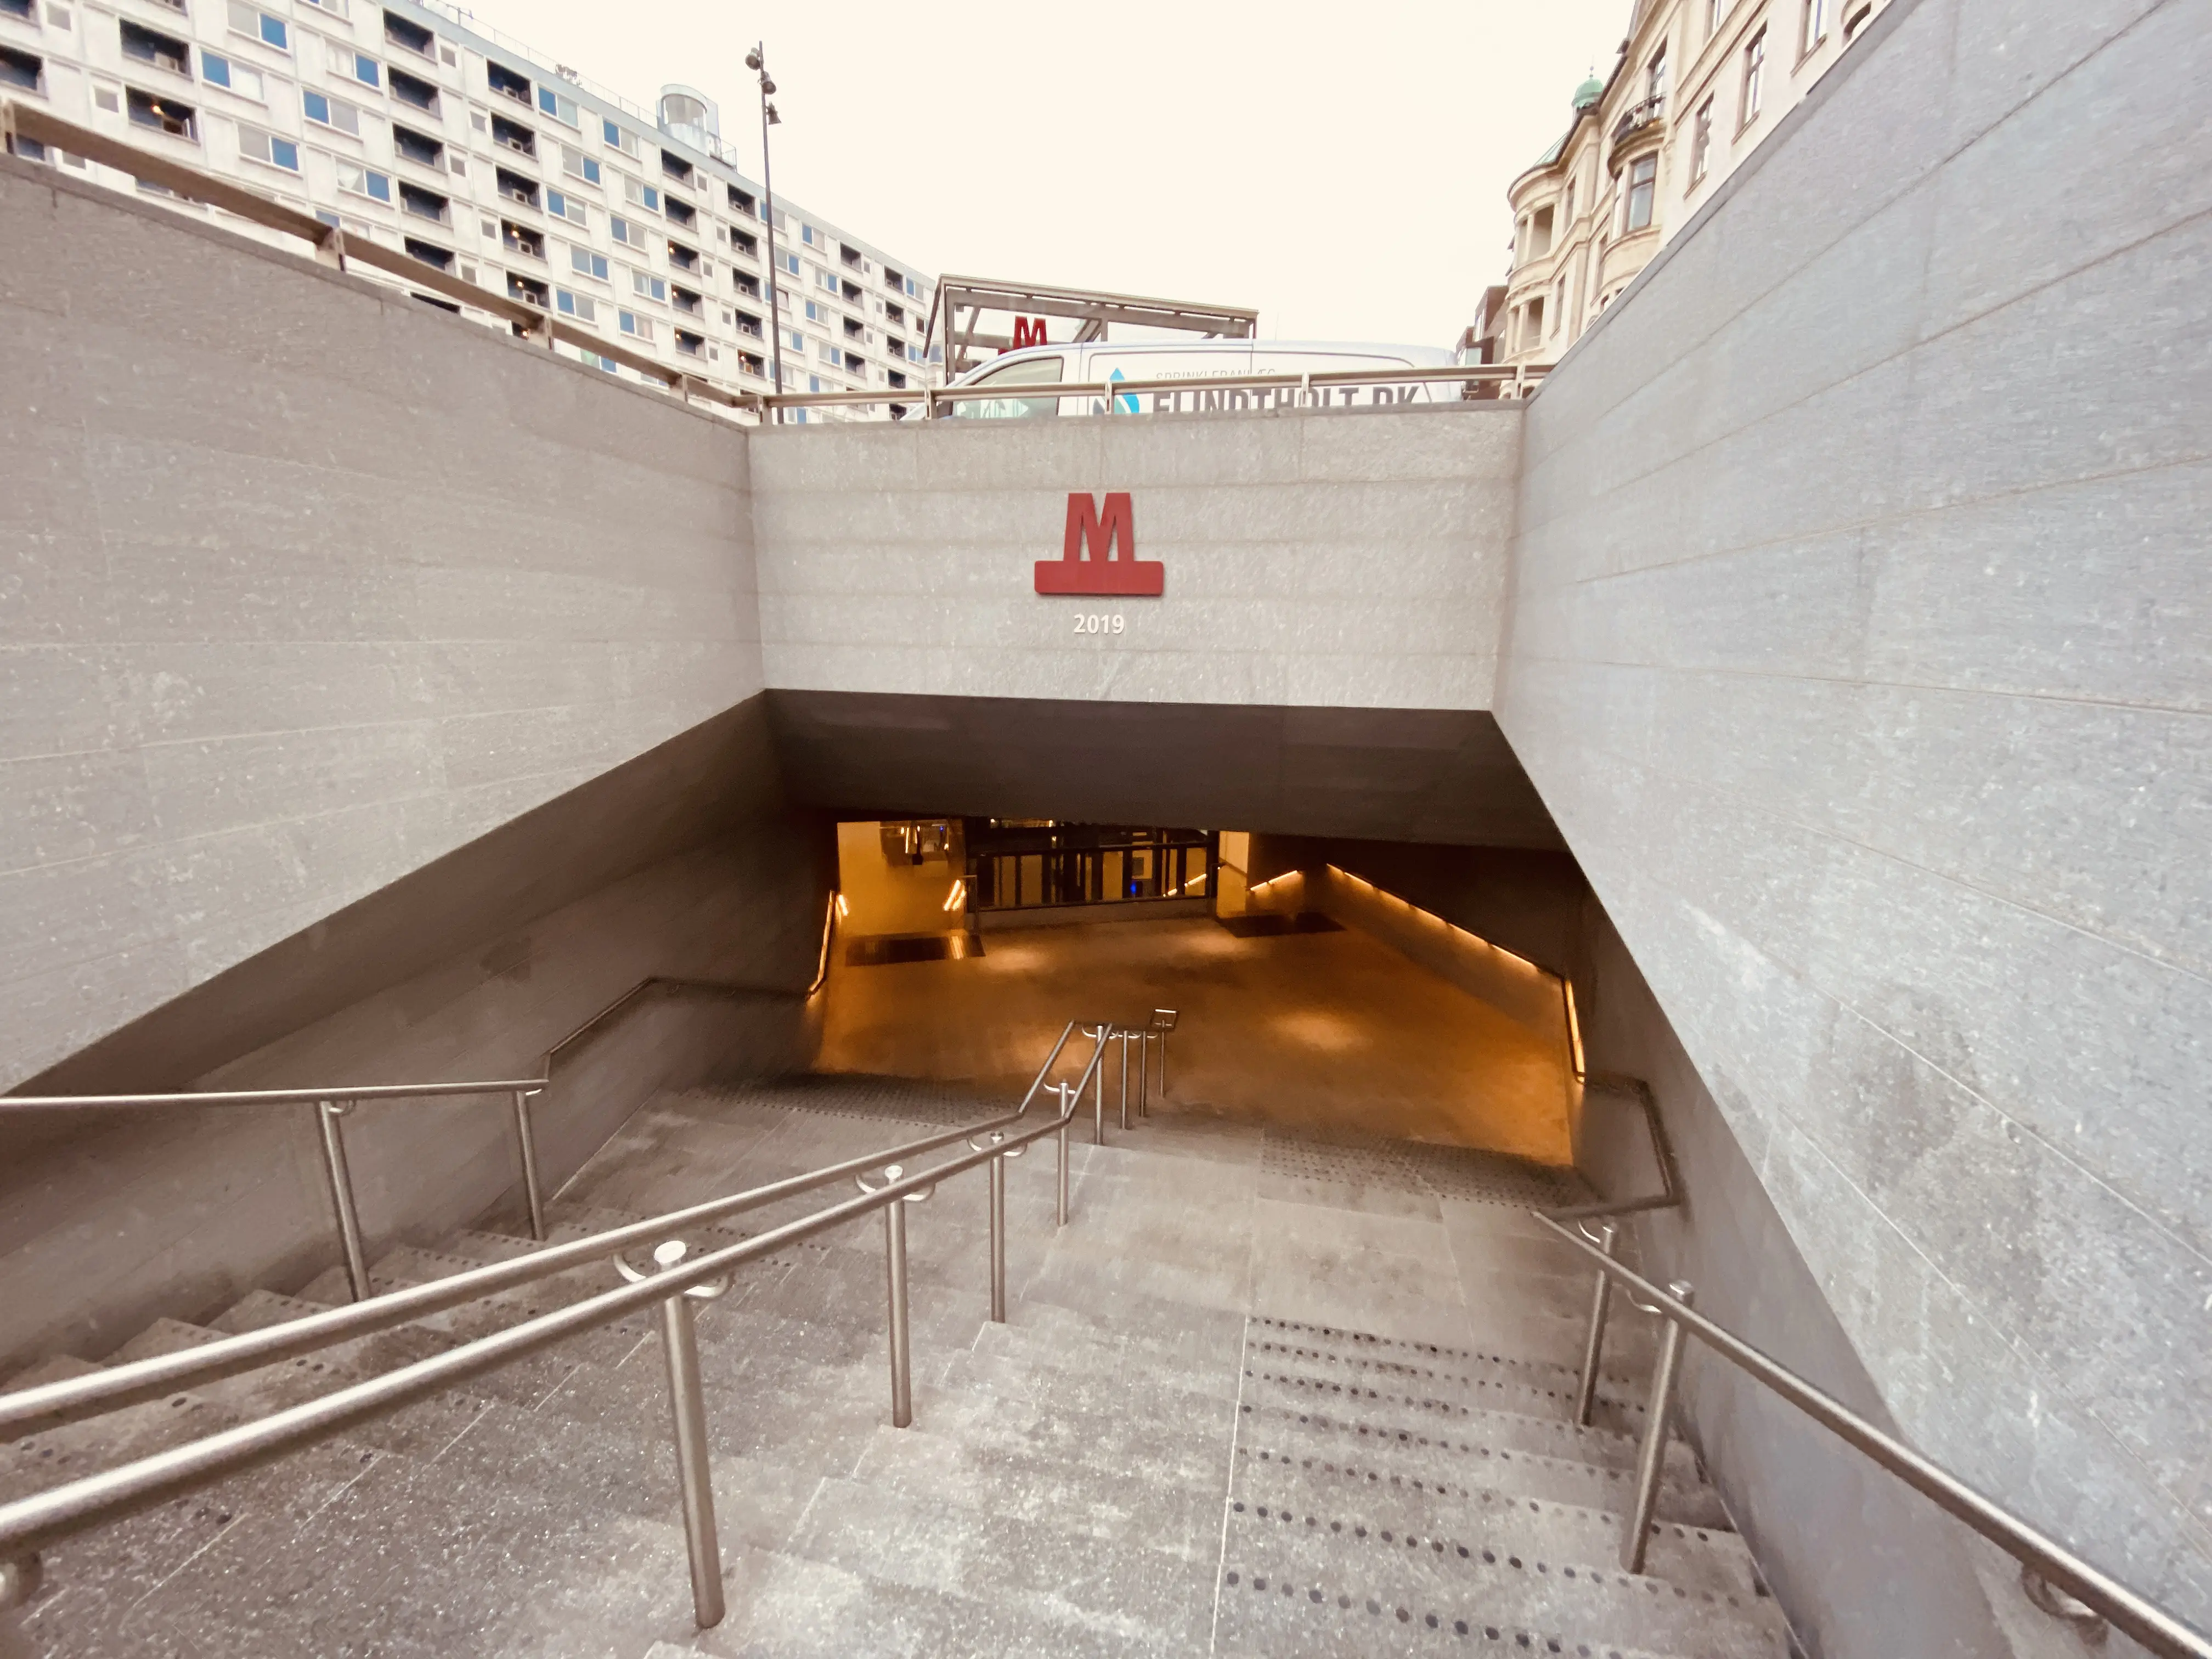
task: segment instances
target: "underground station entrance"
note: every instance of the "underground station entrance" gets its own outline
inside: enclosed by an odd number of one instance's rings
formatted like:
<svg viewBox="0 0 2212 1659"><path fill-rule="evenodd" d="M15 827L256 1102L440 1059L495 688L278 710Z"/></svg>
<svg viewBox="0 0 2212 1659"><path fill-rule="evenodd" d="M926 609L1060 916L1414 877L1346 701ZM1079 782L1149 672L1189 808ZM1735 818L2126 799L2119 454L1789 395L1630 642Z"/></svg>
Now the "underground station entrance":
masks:
<svg viewBox="0 0 2212 1659"><path fill-rule="evenodd" d="M1355 1170L1361 1150L1455 1172L1455 1181L1549 1194L1571 1182L1578 1083L1572 993L1566 978L1328 862L1302 869L1297 844L1233 830L945 817L839 823L839 942L833 949L817 1071L927 1079L1020 1093L1073 1010L1140 1036L1117 1042L1103 1077L1107 1110L1120 1125L1126 1058L1130 1113L1152 1136L1253 1147L1274 1164Z"/></svg>

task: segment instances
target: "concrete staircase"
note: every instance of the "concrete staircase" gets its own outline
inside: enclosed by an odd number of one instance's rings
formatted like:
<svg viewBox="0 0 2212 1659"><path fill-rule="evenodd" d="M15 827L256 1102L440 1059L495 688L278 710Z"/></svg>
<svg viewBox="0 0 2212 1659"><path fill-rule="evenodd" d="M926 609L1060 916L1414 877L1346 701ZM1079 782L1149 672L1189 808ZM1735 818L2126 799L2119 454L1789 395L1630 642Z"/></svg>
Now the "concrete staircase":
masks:
<svg viewBox="0 0 2212 1659"><path fill-rule="evenodd" d="M1595 1427L1569 1422L1585 1279L1518 1208L1371 1178L1408 1160L1347 1154L1334 1182L1328 1148L1269 1159L1267 1130L1160 1118L1103 1148L1074 1146L1074 1218L1055 1236L1050 1142L1009 1167L1010 1322L989 1324L983 1179L969 1175L909 1211L915 1386L913 1427L890 1428L881 1224L872 1220L782 1251L698 1316L730 1612L715 1630L693 1629L659 1340L646 1320L603 1330L282 1462L52 1551L28 1628L43 1653L155 1659L320 1656L1016 1655L1451 1653L1784 1656L1785 1624L1686 1448L1672 1453L1647 1576L1614 1567L1648 1374L1649 1333L1623 1321ZM561 1239L854 1155L994 1108L939 1086L804 1078L738 1092L668 1097L634 1118L568 1188L554 1211ZM258 1414L612 1285L612 1268L582 1269L307 1358L16 1443L0 1451L0 1497L13 1498ZM120 1362L295 1316L344 1295L335 1270L289 1295L256 1290L203 1326L161 1319L111 1358ZM533 1248L506 1235L466 1231L376 1261L378 1288L422 1281ZM1448 1228L1462 1341L1429 1340L1449 1304L1405 1252L1429 1225ZM751 1234L844 1195L831 1192L738 1218ZM734 1225L693 1235L695 1249L744 1236ZM88 1368L56 1358L18 1383Z"/></svg>

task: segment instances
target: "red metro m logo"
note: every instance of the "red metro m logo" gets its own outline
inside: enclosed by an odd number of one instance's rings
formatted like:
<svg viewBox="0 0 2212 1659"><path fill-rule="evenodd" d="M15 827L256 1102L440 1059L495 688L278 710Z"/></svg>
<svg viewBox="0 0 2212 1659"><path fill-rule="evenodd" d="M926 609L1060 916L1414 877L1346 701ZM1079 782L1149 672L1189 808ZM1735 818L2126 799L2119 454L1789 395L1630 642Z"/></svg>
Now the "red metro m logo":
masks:
<svg viewBox="0 0 2212 1659"><path fill-rule="evenodd" d="M1071 492L1068 497L1063 554L1060 560L1035 562L1035 592L1046 595L1158 596L1164 592L1164 566L1160 562L1136 560L1130 495L1127 492L1107 493L1102 518L1089 492Z"/></svg>

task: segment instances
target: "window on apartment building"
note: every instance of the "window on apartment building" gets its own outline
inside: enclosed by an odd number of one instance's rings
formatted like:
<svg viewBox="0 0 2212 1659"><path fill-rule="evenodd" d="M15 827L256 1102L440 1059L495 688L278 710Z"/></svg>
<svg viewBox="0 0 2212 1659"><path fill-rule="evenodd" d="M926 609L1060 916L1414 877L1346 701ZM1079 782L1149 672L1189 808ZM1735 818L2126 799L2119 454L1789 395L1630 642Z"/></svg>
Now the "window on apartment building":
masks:
<svg viewBox="0 0 2212 1659"><path fill-rule="evenodd" d="M767 366L764 359L756 355L742 352L737 355L741 373L757 378L764 378Z"/></svg>
<svg viewBox="0 0 2212 1659"><path fill-rule="evenodd" d="M672 330L677 350L685 355L694 356L703 356L706 350L706 337L697 333L678 328Z"/></svg>
<svg viewBox="0 0 2212 1659"><path fill-rule="evenodd" d="M587 323L596 323L596 301L592 296L579 295L565 289L556 289L556 309L562 313Z"/></svg>
<svg viewBox="0 0 2212 1659"><path fill-rule="evenodd" d="M693 167L687 160L665 149L660 151L662 168L665 175L687 184L692 181L694 175Z"/></svg>
<svg viewBox="0 0 2212 1659"><path fill-rule="evenodd" d="M1556 283L1550 304L1550 335L1556 338L1560 332L1565 312L1568 280L1563 274Z"/></svg>
<svg viewBox="0 0 2212 1659"><path fill-rule="evenodd" d="M1533 258L1542 257L1550 251L1553 240L1555 218L1553 208L1548 205L1537 210L1529 220L1529 246L1528 257Z"/></svg>
<svg viewBox="0 0 2212 1659"><path fill-rule="evenodd" d="M1572 227L1575 216L1576 193L1576 181L1571 179L1565 183L1559 216L1563 234Z"/></svg>
<svg viewBox="0 0 2212 1659"><path fill-rule="evenodd" d="M307 120L357 138L362 136L362 110L351 103L307 89L302 89L302 110ZM395 149L404 155L408 152L399 142L399 129L394 128Z"/></svg>
<svg viewBox="0 0 2212 1659"><path fill-rule="evenodd" d="M834 366L842 364L842 355L840 349L829 340L817 341L817 354L821 360Z"/></svg>
<svg viewBox="0 0 2212 1659"><path fill-rule="evenodd" d="M728 234L728 240L732 251L748 258L757 258L759 251L757 239L752 235L732 228Z"/></svg>
<svg viewBox="0 0 2212 1659"><path fill-rule="evenodd" d="M857 284L847 281L842 283L839 290L841 298L848 304L860 306L863 301L862 291Z"/></svg>
<svg viewBox="0 0 2212 1659"><path fill-rule="evenodd" d="M545 258L544 235L534 228L512 220L501 220L500 223L501 245L510 252L532 258L542 260Z"/></svg>
<svg viewBox="0 0 2212 1659"><path fill-rule="evenodd" d="M1710 167L1714 113L1714 98L1709 94L1699 106L1693 118L1691 155L1691 183L1695 185L1705 177Z"/></svg>
<svg viewBox="0 0 2212 1659"><path fill-rule="evenodd" d="M803 245L820 248L829 246L829 239L825 233L809 224L802 222L800 228L800 240Z"/></svg>
<svg viewBox="0 0 2212 1659"><path fill-rule="evenodd" d="M803 353L806 344L806 337L802 331L796 330L781 331L782 343L792 350Z"/></svg>
<svg viewBox="0 0 2212 1659"><path fill-rule="evenodd" d="M404 211L415 216L441 223L450 222L450 202L447 197L401 180L398 185L400 204Z"/></svg>
<svg viewBox="0 0 2212 1659"><path fill-rule="evenodd" d="M505 168L498 168L495 172L497 193L507 200L536 210L539 204L538 185L533 180Z"/></svg>
<svg viewBox="0 0 2212 1659"><path fill-rule="evenodd" d="M667 287L664 279L644 271L632 270L631 276L634 292L640 295L664 303L667 296Z"/></svg>
<svg viewBox="0 0 2212 1659"><path fill-rule="evenodd" d="M775 261L782 270L793 277L799 276L801 269L800 259L796 252L779 251L775 257Z"/></svg>
<svg viewBox="0 0 2212 1659"><path fill-rule="evenodd" d="M395 68L389 71L388 80L391 94L401 101L434 117L441 115L441 104L438 88L433 84Z"/></svg>
<svg viewBox="0 0 2212 1659"><path fill-rule="evenodd" d="M1826 39L1829 24L1829 0L1804 0L1801 40L1801 55L1810 53Z"/></svg>
<svg viewBox="0 0 2212 1659"><path fill-rule="evenodd" d="M866 359L859 354L848 351L842 355L842 361L845 372L854 376L865 377L866 370Z"/></svg>
<svg viewBox="0 0 2212 1659"><path fill-rule="evenodd" d="M228 22L231 31L256 40L277 51L289 52L289 27L284 20L244 3L244 0L229 0Z"/></svg>
<svg viewBox="0 0 2212 1659"><path fill-rule="evenodd" d="M580 130L580 112L574 100L559 93L549 86L540 85L537 89L537 105L541 112L570 128Z"/></svg>
<svg viewBox="0 0 2212 1659"><path fill-rule="evenodd" d="M339 18L349 17L349 7L347 0L307 0L307 3L313 6L318 9ZM183 7L179 4L177 9L182 10Z"/></svg>
<svg viewBox="0 0 2212 1659"><path fill-rule="evenodd" d="M1656 191L1656 153L1650 153L1637 158L1628 167L1627 188L1624 202L1624 231L1631 233L1648 228L1652 222Z"/></svg>
<svg viewBox="0 0 2212 1659"><path fill-rule="evenodd" d="M639 158L641 152L641 142L635 134L611 119L605 119L602 123L604 142L632 158Z"/></svg>
<svg viewBox="0 0 2212 1659"><path fill-rule="evenodd" d="M435 38L432 31L386 9L383 14L384 34L387 42L428 59L435 60Z"/></svg>
<svg viewBox="0 0 2212 1659"><path fill-rule="evenodd" d="M187 139L198 140L197 111L177 100L132 88L125 88L125 105L129 120L133 124Z"/></svg>
<svg viewBox="0 0 2212 1659"><path fill-rule="evenodd" d="M849 245L841 245L839 250L842 263L848 268L866 273L868 268L866 261L860 250Z"/></svg>
<svg viewBox="0 0 2212 1659"><path fill-rule="evenodd" d="M258 103L266 102L264 81L259 70L252 66L203 49L201 56L202 77L207 83L220 87L237 96Z"/></svg>
<svg viewBox="0 0 2212 1659"><path fill-rule="evenodd" d="M36 24L36 7L33 0L0 0L0 15Z"/></svg>
<svg viewBox="0 0 2212 1659"><path fill-rule="evenodd" d="M550 289L548 283L510 271L507 275L507 287L510 298L544 309L550 309Z"/></svg>
<svg viewBox="0 0 2212 1659"><path fill-rule="evenodd" d="M491 92L506 96L527 106L532 103L532 83L530 78L493 60L486 59L487 84Z"/></svg>
<svg viewBox="0 0 2212 1659"><path fill-rule="evenodd" d="M532 129L495 114L490 118L490 136L495 144L534 160L537 156L536 135Z"/></svg>
<svg viewBox="0 0 2212 1659"><path fill-rule="evenodd" d="M763 337L763 319L743 311L735 313L734 325L738 332L758 337Z"/></svg>
<svg viewBox="0 0 2212 1659"><path fill-rule="evenodd" d="M455 258L451 251L410 236L403 240L404 250L408 256L442 271L451 273Z"/></svg>
<svg viewBox="0 0 2212 1659"><path fill-rule="evenodd" d="M1732 9L1734 0L1708 0L1708 36L1717 33Z"/></svg>
<svg viewBox="0 0 2212 1659"><path fill-rule="evenodd" d="M393 202L393 181L387 174L340 159L334 166L339 191L361 196L387 205Z"/></svg>
<svg viewBox="0 0 2212 1659"><path fill-rule="evenodd" d="M395 123L392 129L395 153L400 159L433 168L440 167L444 155L444 146L441 141Z"/></svg>
<svg viewBox="0 0 2212 1659"><path fill-rule="evenodd" d="M568 193L549 187L545 193L545 210L549 214L580 226L588 226L588 211L586 203Z"/></svg>
<svg viewBox="0 0 2212 1659"><path fill-rule="evenodd" d="M37 94L43 93L43 60L39 57L9 47L0 46L0 87L8 87ZM19 146L29 141L18 140Z"/></svg>
<svg viewBox="0 0 2212 1659"><path fill-rule="evenodd" d="M190 48L186 42L125 19L119 24L120 45L124 57L183 76L190 75Z"/></svg>
<svg viewBox="0 0 2212 1659"><path fill-rule="evenodd" d="M734 288L741 294L757 299L762 296L761 283L756 278L744 272L732 270L732 273Z"/></svg>
<svg viewBox="0 0 2212 1659"><path fill-rule="evenodd" d="M330 72L373 88L381 88L383 82L380 67L375 59L334 41L327 44L327 61Z"/></svg>
<svg viewBox="0 0 2212 1659"><path fill-rule="evenodd" d="M867 332L863 324L857 320L850 318L845 318L843 321L843 331L846 337L851 339L866 340Z"/></svg>
<svg viewBox="0 0 2212 1659"><path fill-rule="evenodd" d="M672 266L686 270L699 270L699 257L696 250L671 239L666 244L667 257Z"/></svg>
<svg viewBox="0 0 2212 1659"><path fill-rule="evenodd" d="M618 326L623 333L648 343L653 339L653 325L651 319L629 310L620 310L617 314Z"/></svg>
<svg viewBox="0 0 2212 1659"><path fill-rule="evenodd" d="M1765 58L1765 29L1760 28L1744 48L1739 131L1753 124L1759 116L1763 101L1763 74Z"/></svg>
<svg viewBox="0 0 2212 1659"><path fill-rule="evenodd" d="M651 246L646 228L636 222L619 216L610 215L610 233L616 242L642 250Z"/></svg>
<svg viewBox="0 0 2212 1659"><path fill-rule="evenodd" d="M1662 42L1650 59L1646 68L1644 94L1646 100L1656 103L1663 99L1667 92L1668 63L1666 46Z"/></svg>
<svg viewBox="0 0 2212 1659"><path fill-rule="evenodd" d="M664 194L662 206L665 216L672 222L684 227L696 227L696 212L691 204L671 194Z"/></svg>
<svg viewBox="0 0 2212 1659"><path fill-rule="evenodd" d="M758 218L756 199L753 195L733 185L726 185L727 204L731 210L750 217Z"/></svg>
<svg viewBox="0 0 2212 1659"><path fill-rule="evenodd" d="M1844 39L1847 44L1856 37L1871 20L1874 5L1868 3L1858 6L1847 15L1844 28Z"/></svg>
<svg viewBox="0 0 2212 1659"><path fill-rule="evenodd" d="M704 317L703 296L695 291L672 285L669 291L670 303L677 309L695 316Z"/></svg>
<svg viewBox="0 0 2212 1659"><path fill-rule="evenodd" d="M295 173L301 171L299 146L292 141L258 129L240 125L237 130L238 148L241 156L270 167ZM386 200L389 199L389 182L386 180Z"/></svg>
<svg viewBox="0 0 2212 1659"><path fill-rule="evenodd" d="M571 268L578 273L601 282L610 281L610 264L606 256L580 246L572 246L570 251Z"/></svg>
<svg viewBox="0 0 2212 1659"><path fill-rule="evenodd" d="M562 161L564 172L591 185L599 185L602 180L601 165L598 161L569 146L562 145Z"/></svg>
<svg viewBox="0 0 2212 1659"><path fill-rule="evenodd" d="M625 200L654 212L659 211L661 198L659 188L627 175L622 175Z"/></svg>

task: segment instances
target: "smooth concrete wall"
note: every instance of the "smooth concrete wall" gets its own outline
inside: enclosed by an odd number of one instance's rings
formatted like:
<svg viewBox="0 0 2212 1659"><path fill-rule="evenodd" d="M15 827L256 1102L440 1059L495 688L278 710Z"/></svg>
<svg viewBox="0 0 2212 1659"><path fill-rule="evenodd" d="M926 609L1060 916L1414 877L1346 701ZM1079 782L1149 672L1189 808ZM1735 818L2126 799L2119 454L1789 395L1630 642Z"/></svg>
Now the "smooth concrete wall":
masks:
<svg viewBox="0 0 2212 1659"><path fill-rule="evenodd" d="M918 422L762 429L750 441L764 662L769 684L781 689L1092 702L1481 710L1490 706L1520 440L1517 405L1491 404L1359 410ZM1061 557L1068 495L1129 492L1138 556L1164 564L1164 594L1151 599L1043 598L1033 591L1034 563ZM1122 634L1075 634L1085 614L1121 615Z"/></svg>
<svg viewBox="0 0 2212 1659"><path fill-rule="evenodd" d="M0 158L0 1087L18 1083L388 883L754 695L762 688L744 437L732 425L381 289L31 163Z"/></svg>
<svg viewBox="0 0 2212 1659"><path fill-rule="evenodd" d="M816 972L825 900L836 871L831 826L811 815L772 814L638 871L510 931L493 935L193 1080L201 1088L311 1086L331 1083L546 1075L547 1051L649 975L672 975L727 988L669 988L648 992L561 1053L532 1110L544 1182L549 1194L658 1089L804 1067L811 1057L817 1009L803 993ZM61 1349L97 1358L157 1316L206 1316L254 1285L290 1288L339 1259L311 1108L161 1111L50 1140L9 1159L0 1186L0 1366ZM349 1161L372 1255L396 1241L428 1238L491 1211L512 1226L523 1217L509 1103L504 1096L362 1105L345 1123Z"/></svg>
<svg viewBox="0 0 2212 1659"><path fill-rule="evenodd" d="M2212 1124L2203 1109L2212 990L2207 653L2212 567L2202 556L2212 465L2211 11L2199 0L2054 6L2003 0L1899 0L1565 361L1531 404L1498 717L1894 1419L1927 1452L2203 1626L2212 1618Z"/></svg>

